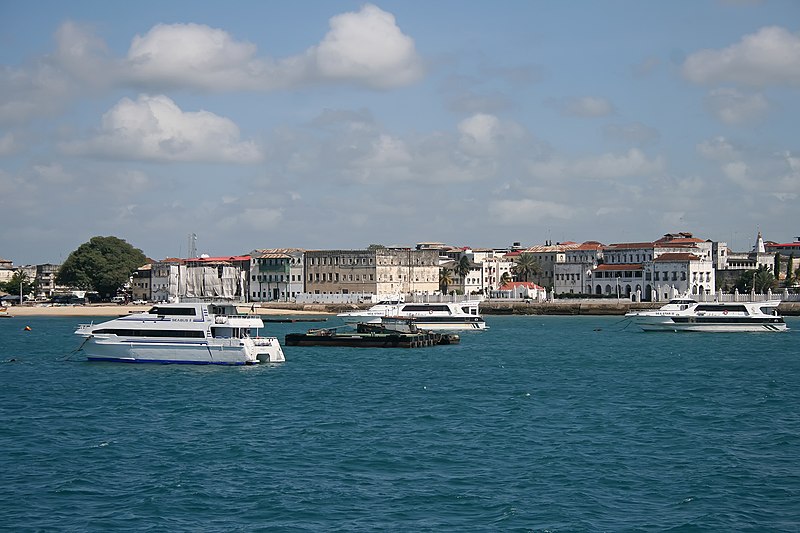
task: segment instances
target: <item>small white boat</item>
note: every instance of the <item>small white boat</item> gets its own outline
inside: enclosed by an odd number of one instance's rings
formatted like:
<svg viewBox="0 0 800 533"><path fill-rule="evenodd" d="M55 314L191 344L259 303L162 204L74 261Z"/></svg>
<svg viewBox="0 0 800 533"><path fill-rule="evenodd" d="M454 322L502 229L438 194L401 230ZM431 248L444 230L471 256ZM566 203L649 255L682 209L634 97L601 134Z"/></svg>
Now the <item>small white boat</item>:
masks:
<svg viewBox="0 0 800 533"><path fill-rule="evenodd" d="M146 312L134 313L98 324L81 324L74 333L84 338L80 347L89 361L112 361L121 362L244 365L249 364L283 362L285 358L277 337L259 337L259 330L265 326L259 315L240 315L234 305L226 303L169 303L156 305Z"/></svg>
<svg viewBox="0 0 800 533"><path fill-rule="evenodd" d="M474 300L457 303L449 302L438 303L426 302L405 302L392 300L381 302L365 310L341 313L337 315L348 324L381 324L390 329L395 329L412 320L418 330L441 331L482 330L488 327L479 312L479 300Z"/></svg>
<svg viewBox="0 0 800 533"><path fill-rule="evenodd" d="M774 332L787 330L787 326L777 310L780 301L776 300L761 302L698 302L689 297L681 297L669 301L666 305L656 310L631 311L625 315L645 331L676 331L717 332Z"/></svg>

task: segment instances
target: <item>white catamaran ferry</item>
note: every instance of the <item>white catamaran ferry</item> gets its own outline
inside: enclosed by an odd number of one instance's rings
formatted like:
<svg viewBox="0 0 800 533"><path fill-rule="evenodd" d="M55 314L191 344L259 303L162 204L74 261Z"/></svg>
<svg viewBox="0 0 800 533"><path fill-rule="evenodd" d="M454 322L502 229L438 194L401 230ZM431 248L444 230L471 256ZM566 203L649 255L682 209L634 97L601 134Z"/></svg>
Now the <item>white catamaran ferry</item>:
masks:
<svg viewBox="0 0 800 533"><path fill-rule="evenodd" d="M486 323L479 313L479 300L454 303L450 302L436 303L405 302L392 300L388 300L379 303L365 310L341 313L337 315L348 324L386 324L412 320L418 329L438 331L481 330L486 329Z"/></svg>
<svg viewBox="0 0 800 533"><path fill-rule="evenodd" d="M682 297L671 300L658 310L645 310L628 312L625 316L630 318L645 331L687 331L710 332L769 332L784 331L788 328L776 309L781 301L775 300L760 302L708 302L700 303L689 297Z"/></svg>
<svg viewBox="0 0 800 533"><path fill-rule="evenodd" d="M238 365L281 362L285 360L281 345L276 337L259 337L259 330L265 326L260 316L239 314L234 305L227 303L168 303L156 305L146 312L134 313L98 324L81 324L74 333L84 338L80 347L89 361L105 361L143 363L177 363Z"/></svg>

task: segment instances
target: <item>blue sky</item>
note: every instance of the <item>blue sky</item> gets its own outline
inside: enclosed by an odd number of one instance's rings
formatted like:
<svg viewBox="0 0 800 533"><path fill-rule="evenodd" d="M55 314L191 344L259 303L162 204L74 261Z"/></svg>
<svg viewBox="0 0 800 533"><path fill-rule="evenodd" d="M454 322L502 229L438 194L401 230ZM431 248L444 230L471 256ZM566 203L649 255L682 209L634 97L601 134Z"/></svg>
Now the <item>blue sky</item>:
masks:
<svg viewBox="0 0 800 533"><path fill-rule="evenodd" d="M5 224L0 225L0 256L19 264L63 261L71 251L94 235L116 235L156 258L187 255L189 234L196 233L199 252L228 256L268 247L363 248L370 244L409 245L426 240L481 247L561 241L651 241L668 232L686 231L747 250L759 229L767 239L788 242L800 233L800 3L793 1L516 1L490 2L442 0L435 2L166 2L5 2L0 5L0 186Z"/></svg>

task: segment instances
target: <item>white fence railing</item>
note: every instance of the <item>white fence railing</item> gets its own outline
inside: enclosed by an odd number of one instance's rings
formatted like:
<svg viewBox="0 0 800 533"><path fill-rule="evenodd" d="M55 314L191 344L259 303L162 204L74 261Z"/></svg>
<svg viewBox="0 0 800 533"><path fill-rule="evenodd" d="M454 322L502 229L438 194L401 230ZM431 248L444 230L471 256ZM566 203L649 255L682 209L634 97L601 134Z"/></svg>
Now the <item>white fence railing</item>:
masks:
<svg viewBox="0 0 800 533"><path fill-rule="evenodd" d="M298 293L294 301L299 304L354 304L375 303L388 300L401 300L407 302L425 302L438 303L449 302L458 303L471 300L483 300L483 296L428 294L417 293L405 294L391 294L374 295L370 293L355 293L347 294L331 293L325 294L303 293Z"/></svg>

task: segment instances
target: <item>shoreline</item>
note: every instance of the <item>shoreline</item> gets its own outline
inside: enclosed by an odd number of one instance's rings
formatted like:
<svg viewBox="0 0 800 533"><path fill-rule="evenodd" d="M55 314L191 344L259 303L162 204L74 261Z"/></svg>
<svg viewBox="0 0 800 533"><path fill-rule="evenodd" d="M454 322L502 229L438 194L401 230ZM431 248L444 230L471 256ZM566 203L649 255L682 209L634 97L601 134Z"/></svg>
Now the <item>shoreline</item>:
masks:
<svg viewBox="0 0 800 533"><path fill-rule="evenodd" d="M566 301L561 301L534 303L489 301L481 304L480 311L482 315L581 315L585 316L600 315L621 316L633 309L651 309L659 307L664 303L601 301L586 302ZM38 306L34 305L8 306L6 317L49 316L57 317L102 316L112 317L147 311L153 304L141 305L91 304L72 306ZM369 305L296 304L276 302L252 308L246 304L237 305L238 311L243 314L256 314L262 316L334 316L338 313L358 309L367 309ZM783 316L800 316L800 302L782 302L778 312Z"/></svg>
<svg viewBox="0 0 800 533"><path fill-rule="evenodd" d="M7 317L23 317L40 316L65 317L96 316L113 317L148 311L154 304L140 305L124 305L108 304L110 305L40 306L33 305L7 306ZM311 315L332 314L318 310L301 310L261 307L255 307L252 313L264 316ZM249 305L238 305L238 311L243 314L251 312Z"/></svg>

